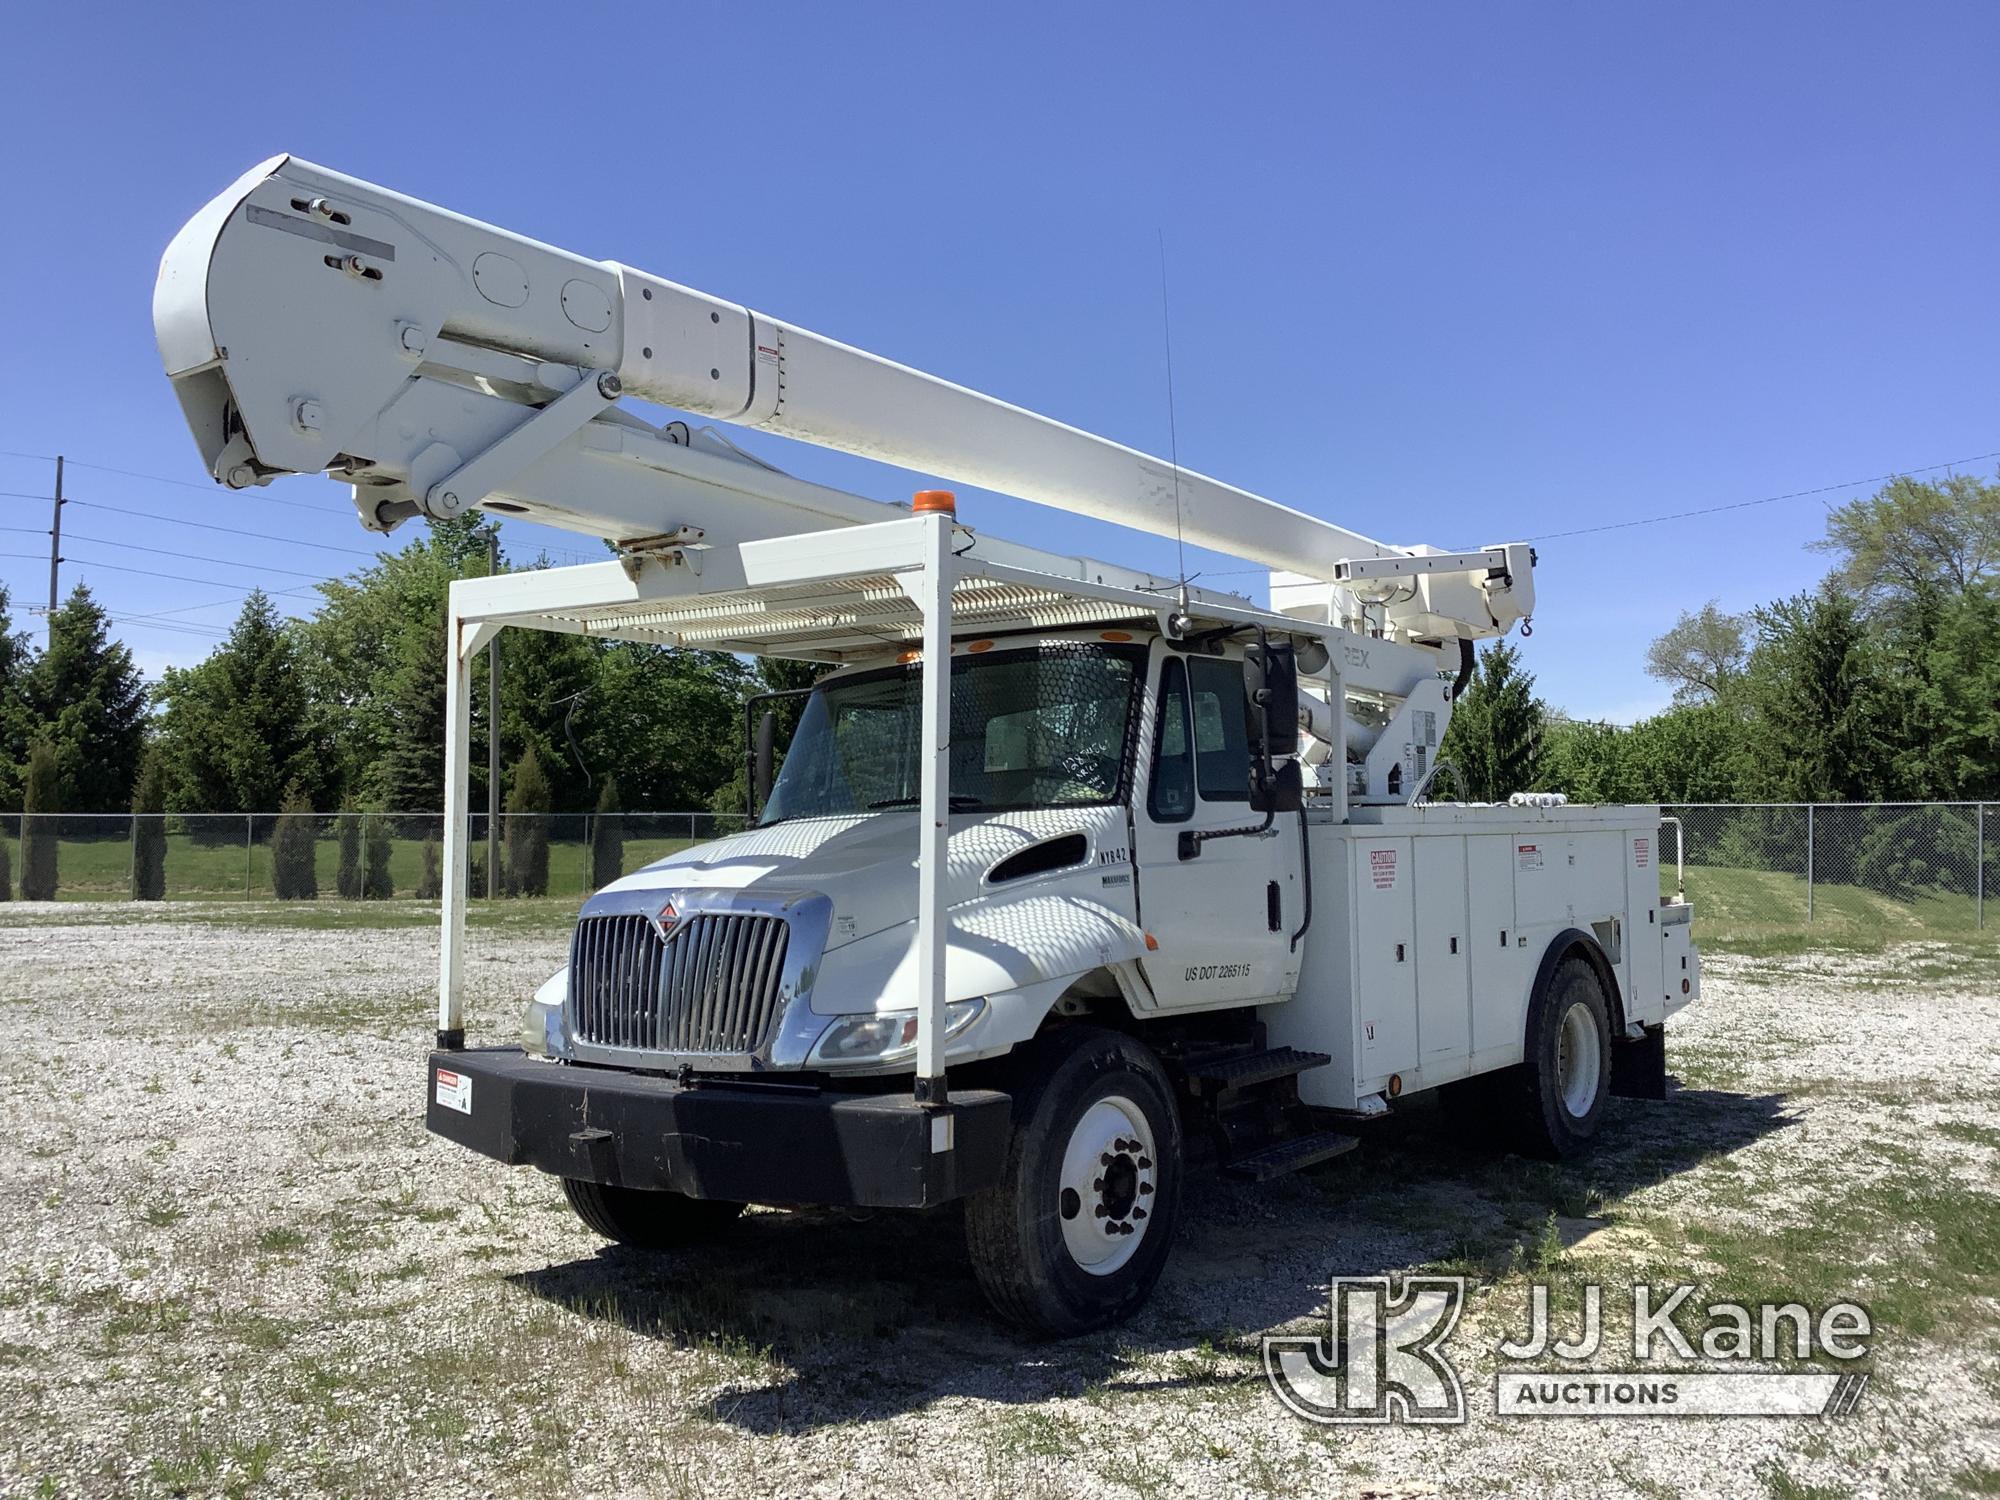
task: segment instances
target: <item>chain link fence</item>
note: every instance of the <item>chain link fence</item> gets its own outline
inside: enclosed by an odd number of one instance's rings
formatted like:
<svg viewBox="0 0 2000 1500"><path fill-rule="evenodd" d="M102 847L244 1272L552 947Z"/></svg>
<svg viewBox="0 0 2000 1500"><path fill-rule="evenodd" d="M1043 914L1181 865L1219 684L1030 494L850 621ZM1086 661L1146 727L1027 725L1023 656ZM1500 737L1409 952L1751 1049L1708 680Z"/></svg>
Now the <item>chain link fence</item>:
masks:
<svg viewBox="0 0 2000 1500"><path fill-rule="evenodd" d="M1674 890L1677 819L1686 889L1704 931L1749 935L1795 929L1826 936L1947 937L1984 930L1988 893L2000 890L2000 803L1885 803L1881 804L1711 804L1666 806L1660 844L1663 895ZM8 895L21 900L30 852L22 832L53 846L58 899L119 900L132 897L135 846L154 828L164 849L162 893L166 899L272 899L307 866L314 899L342 897L343 844L349 845L347 895L435 899L443 817L426 813L320 813L300 818L287 871L280 872L280 814L172 814L139 817L127 814L0 815L0 852L6 857ZM744 828L742 814L672 811L607 814L502 814L497 820L502 894L508 890L507 840L546 843L546 896L581 900L611 872L630 873L661 857ZM482 812L470 818L473 894L487 897L488 820Z"/></svg>
<svg viewBox="0 0 2000 1500"><path fill-rule="evenodd" d="M53 844L57 899L118 901L132 896L135 850L156 829L164 851L162 893L165 899L274 899L282 882L303 900L305 884L317 900L342 896L343 843L349 847L349 895L435 899L441 856L443 815L426 813L335 813L298 816L290 847L279 836L281 814L62 814L32 817L0 813L10 898L22 899L33 843ZM502 814L495 820L502 875L496 889L507 889L508 840L546 846L546 880L542 895L580 899L605 882L592 877L599 858L623 875L671 853L743 829L747 820L740 814L674 811L606 814ZM469 818L474 895L487 894L488 819L482 812ZM294 851L286 871L278 868L286 846ZM310 880L300 881L299 869L310 869Z"/></svg>
<svg viewBox="0 0 2000 1500"><path fill-rule="evenodd" d="M1744 932L1804 926L1818 932L1893 937L1950 936L1983 930L1988 896L2000 878L2000 838L1994 824L2000 803L1880 803L1876 804L1716 804L1664 806L1663 818L1678 819L1683 832L1686 889L1700 923ZM1675 848L1672 822L1663 827L1662 854ZM1663 860L1664 891L1673 887L1674 869Z"/></svg>

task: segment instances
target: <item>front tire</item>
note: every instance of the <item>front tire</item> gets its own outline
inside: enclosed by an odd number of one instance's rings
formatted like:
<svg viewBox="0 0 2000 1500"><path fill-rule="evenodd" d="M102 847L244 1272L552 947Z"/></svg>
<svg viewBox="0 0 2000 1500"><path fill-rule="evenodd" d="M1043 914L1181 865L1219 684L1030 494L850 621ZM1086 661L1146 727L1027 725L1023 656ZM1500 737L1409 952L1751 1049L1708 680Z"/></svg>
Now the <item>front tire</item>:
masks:
<svg viewBox="0 0 2000 1500"><path fill-rule="evenodd" d="M1557 1161L1582 1154L1596 1133L1609 1091L1611 1072L1611 1035L1608 1000L1598 971L1588 959L1573 953L1559 962L1545 987L1534 998L1528 1022L1525 1059L1512 1086L1513 1112L1523 1151Z"/></svg>
<svg viewBox="0 0 2000 1500"><path fill-rule="evenodd" d="M636 1248L654 1250L678 1248L715 1237L743 1212L743 1203L691 1198L675 1192L633 1189L568 1178L562 1179L563 1194L582 1223L605 1238Z"/></svg>
<svg viewBox="0 0 2000 1500"><path fill-rule="evenodd" d="M1000 1316L1032 1329L1064 1337L1125 1319L1144 1301L1162 1272L1178 1226L1182 1170L1181 1127L1170 1083L1155 1055L1135 1039L1099 1027L1065 1026L1037 1043L1027 1055L1022 1085L1014 1093L1014 1130L999 1183L967 1200L967 1242L976 1279Z"/></svg>

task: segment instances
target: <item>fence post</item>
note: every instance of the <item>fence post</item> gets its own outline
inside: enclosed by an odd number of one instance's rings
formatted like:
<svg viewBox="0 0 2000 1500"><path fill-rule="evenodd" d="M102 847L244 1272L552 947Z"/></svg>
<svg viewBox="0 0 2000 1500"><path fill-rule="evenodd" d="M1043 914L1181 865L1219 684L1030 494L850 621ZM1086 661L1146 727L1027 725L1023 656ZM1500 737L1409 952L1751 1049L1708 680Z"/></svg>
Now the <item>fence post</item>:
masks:
<svg viewBox="0 0 2000 1500"><path fill-rule="evenodd" d="M1976 808L1975 883L1975 903L1976 929L1983 930L1984 862L1984 803L1979 803Z"/></svg>
<svg viewBox="0 0 2000 1500"><path fill-rule="evenodd" d="M253 894L253 877L254 815L246 814L246 843L245 888L246 899Z"/></svg>
<svg viewBox="0 0 2000 1500"><path fill-rule="evenodd" d="M1809 803L1807 805L1806 876L1807 919L1809 924L1814 921L1814 805Z"/></svg>

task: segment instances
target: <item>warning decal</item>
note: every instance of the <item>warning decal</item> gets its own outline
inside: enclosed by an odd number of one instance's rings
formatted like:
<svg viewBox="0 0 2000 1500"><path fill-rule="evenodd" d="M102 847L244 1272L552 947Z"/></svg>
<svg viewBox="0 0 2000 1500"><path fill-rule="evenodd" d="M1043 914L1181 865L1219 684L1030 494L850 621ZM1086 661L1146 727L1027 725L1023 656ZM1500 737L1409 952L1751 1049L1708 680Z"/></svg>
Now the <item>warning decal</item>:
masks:
<svg viewBox="0 0 2000 1500"><path fill-rule="evenodd" d="M1394 848L1369 850L1370 873L1374 888L1381 890L1391 890L1395 888L1397 879L1397 852Z"/></svg>
<svg viewBox="0 0 2000 1500"><path fill-rule="evenodd" d="M1537 844L1519 844L1517 848L1517 870L1540 870L1543 866L1543 855Z"/></svg>
<svg viewBox="0 0 2000 1500"><path fill-rule="evenodd" d="M456 1072L440 1068L435 1071L435 1097L438 1105L468 1115L472 1112L471 1095L472 1079Z"/></svg>
<svg viewBox="0 0 2000 1500"><path fill-rule="evenodd" d="M1640 868L1646 868L1650 861L1650 838L1643 836L1634 836L1634 853L1635 865Z"/></svg>

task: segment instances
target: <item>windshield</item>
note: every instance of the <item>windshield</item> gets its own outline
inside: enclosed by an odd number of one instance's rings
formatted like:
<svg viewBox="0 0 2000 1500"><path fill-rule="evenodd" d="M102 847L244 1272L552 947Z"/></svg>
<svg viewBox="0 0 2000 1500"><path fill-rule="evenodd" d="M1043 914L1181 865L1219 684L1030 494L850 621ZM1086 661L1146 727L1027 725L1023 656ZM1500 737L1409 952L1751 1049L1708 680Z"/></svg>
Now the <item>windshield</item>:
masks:
<svg viewBox="0 0 2000 1500"><path fill-rule="evenodd" d="M954 655L952 662L950 796L952 810L984 812L1111 802L1123 796L1128 734L1146 659L1144 647L1077 643ZM919 667L912 664L837 680L813 691L773 787L762 822L918 805L921 715Z"/></svg>

